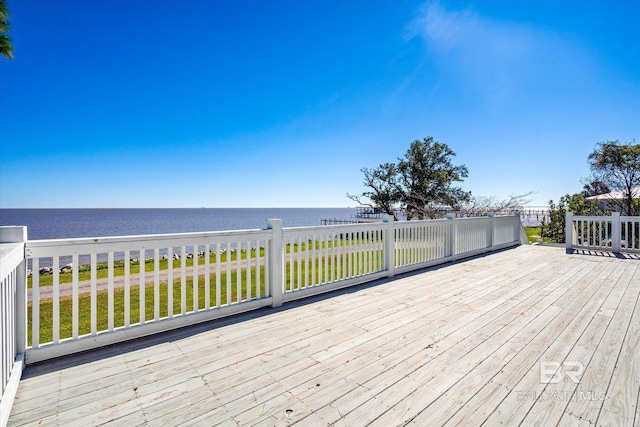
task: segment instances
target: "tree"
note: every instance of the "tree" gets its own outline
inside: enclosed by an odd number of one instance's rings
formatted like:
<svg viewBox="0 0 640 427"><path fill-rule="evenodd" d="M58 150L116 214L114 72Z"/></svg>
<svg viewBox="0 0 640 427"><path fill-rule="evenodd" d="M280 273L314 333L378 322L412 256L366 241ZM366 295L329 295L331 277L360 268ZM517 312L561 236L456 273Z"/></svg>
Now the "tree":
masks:
<svg viewBox="0 0 640 427"><path fill-rule="evenodd" d="M404 157L400 159L397 167L399 172L401 185L404 190L403 203L408 219L416 217L421 220L425 217L434 218L440 216L443 207L449 207L455 210L463 203L468 202L472 194L454 186L454 182L460 182L468 176L468 170L465 165L454 166L451 159L455 154L446 144L435 141L431 136L420 141L416 140L412 142Z"/></svg>
<svg viewBox="0 0 640 427"><path fill-rule="evenodd" d="M581 193L583 196L588 197L609 193L611 192L610 188L604 183L597 179L593 179L593 180L585 182L583 181L584 185L583 186L583 190Z"/></svg>
<svg viewBox="0 0 640 427"><path fill-rule="evenodd" d="M10 25L8 20L9 16L9 11L6 5L5 0L0 0L0 54L8 59L13 59L13 53L14 49L13 47L11 38L7 35L10 30Z"/></svg>
<svg viewBox="0 0 640 427"><path fill-rule="evenodd" d="M532 192L519 195L512 195L507 199L499 199L495 197L474 196L458 210L458 215L465 217L471 217L484 216L490 213L495 213L514 210L531 201L526 198L534 193Z"/></svg>
<svg viewBox="0 0 640 427"><path fill-rule="evenodd" d="M597 144L593 152L589 155L588 159L592 175L592 182L597 180L612 191L622 191L622 199L610 199L611 204L619 207L623 214L630 215L640 215L639 194L634 193L640 185L640 144L630 143L621 143L617 141L607 141Z"/></svg>
<svg viewBox="0 0 640 427"><path fill-rule="evenodd" d="M362 205L369 206L386 213L394 215L396 206L401 206L407 214L407 219L428 217L433 218L441 216L443 208L456 208L470 200L471 194L453 185L469 175L465 165L455 166L450 158L456 155L446 144L435 141L432 137L413 141L404 156L398 159L398 163L383 163L375 169L363 168L364 184L368 190L360 195L346 195L351 199ZM370 202L363 201L366 197Z"/></svg>
<svg viewBox="0 0 640 427"><path fill-rule="evenodd" d="M362 168L361 171L364 175L364 184L369 190L360 195L353 195L347 194L348 197L361 205L372 207L376 210L393 216L397 220L395 213L395 207L402 201L402 192L397 180L397 169L395 164L391 163L384 163L374 169ZM372 202L363 201L363 197L368 199Z"/></svg>
<svg viewBox="0 0 640 427"><path fill-rule="evenodd" d="M568 194L561 197L557 205L554 204L553 200L549 200L549 219L548 223L544 218L541 224L541 237L550 239L559 243L564 243L566 232L565 228L566 224L566 213L571 212L575 215L586 215L584 216L598 215L600 212L597 202L589 202L582 193L572 195Z"/></svg>

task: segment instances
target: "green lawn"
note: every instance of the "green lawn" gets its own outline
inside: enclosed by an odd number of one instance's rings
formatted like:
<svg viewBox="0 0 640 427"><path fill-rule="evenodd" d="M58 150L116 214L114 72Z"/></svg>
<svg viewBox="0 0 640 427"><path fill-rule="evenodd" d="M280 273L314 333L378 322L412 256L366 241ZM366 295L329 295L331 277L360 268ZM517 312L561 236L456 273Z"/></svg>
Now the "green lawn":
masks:
<svg viewBox="0 0 640 427"><path fill-rule="evenodd" d="M347 255L347 248L370 242L356 239L316 242L315 249L321 251L314 254L306 252L314 245L307 243L287 245L286 252L292 256L285 264L285 289L290 290L343 279L373 272L373 267L381 269L384 263L380 249L361 250ZM169 290L172 286L173 314L180 315L184 303L186 313L193 312L194 296L193 276L187 278L184 288L177 270L171 285L165 280L160 283L157 293L154 285L147 284L144 293L144 319L149 322L155 318L156 299L158 303L158 318L169 316ZM252 262L251 277L247 278L246 267L241 268L239 282L237 266L233 263L228 280L224 265L217 284L215 272L210 275L209 307L234 303L256 297L256 283L255 250L251 251ZM51 342L53 337L53 301L41 300L39 308L40 343ZM60 327L60 339L72 337L72 319L73 301L71 296L60 297L59 307ZM80 294L78 302L78 335L91 334L91 297L89 293ZM109 297L108 291L97 291L96 331L108 330ZM117 286L113 292L114 328L125 326L125 287ZM140 290L137 285L130 288L129 295L129 324L140 323ZM205 279L200 269L196 294L199 310L205 309ZM265 269L262 265L258 270L260 275L260 295L265 297ZM28 303L29 319L28 326L29 345L32 338L32 302ZM237 252L221 253L220 261L226 263L228 255L230 261L237 261ZM115 261L114 266L114 276L124 275L124 263ZM108 269L106 263L98 265L97 278L107 277ZM79 280L90 280L90 273L83 265L78 273ZM52 275L40 275L40 286L52 285ZM72 273L60 273L60 283L72 282ZM325 251L335 245L341 246L340 254L329 255ZM139 274L140 262L130 264L130 275ZM153 272L154 260L143 264L147 272ZM167 269L170 261L160 259L160 270ZM210 259L212 273L215 269L216 254L211 254ZM181 267L182 260L172 260L173 267L177 269ZM195 259L187 259L185 264L192 267ZM249 295L246 288L249 281L252 288ZM246 259L246 252L240 252L241 259ZM199 258L198 265L204 265L204 259ZM264 258L264 250L260 249L259 256ZM368 268L365 270L365 259Z"/></svg>
<svg viewBox="0 0 640 427"><path fill-rule="evenodd" d="M525 230L528 237L530 243L534 243L538 242L538 239L541 239L541 228L539 227L525 227ZM545 238L541 240L546 243L553 243L553 240L546 238Z"/></svg>
<svg viewBox="0 0 640 427"><path fill-rule="evenodd" d="M194 292L193 278L187 278L183 294L182 285L179 278L173 282L173 315L181 314L183 298L186 304L186 312L193 311ZM43 343L52 341L53 321L53 301L49 299L41 302L39 319L40 327L40 334L39 341ZM60 297L60 339L72 337L72 296ZM91 294L83 294L79 297L78 306L79 321L78 328L79 335L89 334L91 330ZM221 304L238 302L237 281L237 273L233 270L228 287L226 274L220 274L220 300ZM108 330L108 304L109 300L108 291L97 292L97 310L96 315L97 331ZM125 291L123 287L114 289L114 327L124 326L125 298ZM130 324L137 324L140 320L140 288L136 286L130 288ZM155 318L155 286L146 286L144 295L145 321L149 321ZM158 293L159 303L159 318L166 317L168 313L168 300L169 288L166 281L160 284ZM198 281L198 309L205 309L205 279L201 276ZM217 306L216 280L215 275L211 275L209 306ZM243 269L240 289L241 299L247 299L247 284L246 271ZM28 338L31 345L32 332L32 303L28 302ZM251 296L256 297L256 269L251 269ZM264 268L260 268L261 284L260 294L264 297L265 291Z"/></svg>
<svg viewBox="0 0 640 427"><path fill-rule="evenodd" d="M91 279L90 265L81 265L78 270L78 281L86 281ZM108 277L108 263L96 263L96 274L98 279ZM53 283L53 274L44 274L39 276L39 286L51 286ZM114 276L123 276L125 270L124 265L124 261L114 261ZM59 277L60 283L72 283L73 272L60 272ZM130 264L130 275L138 274L140 270L140 261L132 261ZM145 262L145 272L153 271L154 259L147 259ZM160 270L167 270L169 265L169 260L160 258L159 262ZM182 260L178 259L172 261L173 269L180 269ZM185 259L187 268L194 265L194 258ZM226 252L220 254L220 262L226 262L228 256ZM237 254L234 250L230 255L230 260L233 261L237 260ZM216 263L216 253L210 254L210 263ZM206 259L197 257L198 265L204 265ZM246 259L247 256L245 251L241 251L240 259ZM28 277L28 288L32 287L32 276ZM255 249L251 249L251 257L253 260L256 256ZM264 257L264 250L262 247L259 252L260 257Z"/></svg>
<svg viewBox="0 0 640 427"><path fill-rule="evenodd" d="M364 260L368 253L364 251L349 260L346 254L332 256L316 254L316 258L304 254L306 248L301 244L302 258L298 263L298 249L296 244L293 248L293 262L286 262L285 271L286 289L299 288L324 282L325 278L331 281L346 278L350 268L352 275L364 274ZM247 287L248 281L246 268L241 268L239 285L236 266L234 265L227 283L226 269L221 270L219 287L217 286L215 273L210 275L210 284L209 307L233 303L248 299ZM183 289L180 277L175 277L172 285L173 291L173 315L181 314L183 301L186 305L186 313L193 312L194 296L193 277L188 277ZM53 301L49 299L40 301L39 310L39 343L52 342L53 334ZM85 293L78 298L78 335L91 334L91 294ZM59 307L60 319L60 339L72 338L72 296L60 297ZM96 331L108 330L109 297L108 290L97 292ZM125 291L123 287L115 287L113 295L114 319L114 328L124 326L125 314ZM149 321L155 318L156 291L154 285L146 285L144 295L144 320ZM129 310L130 324L140 323L140 290L138 286L132 287L129 292L130 305ZM160 283L157 298L159 302L159 319L168 316L169 284L165 281ZM200 275L198 282L197 298L199 311L205 308L205 277ZM250 298L256 298L256 268L252 267L250 281L251 285ZM30 346L32 339L32 303L28 302L28 337ZM259 270L260 278L260 295L265 297L265 269L262 265ZM71 272L59 275L65 277L65 281L71 281ZM138 263L135 267L131 265L131 274L139 272ZM152 272L153 262L147 263L146 270ZM124 275L124 266L119 266L117 272ZM160 266L166 269L168 261L164 259ZM179 268L181 260L175 260L174 267ZM230 260L236 260L236 255L232 252ZM187 266L193 265L193 260L187 260ZM382 261L379 257L377 264L379 269ZM51 278L50 274L40 278ZM79 280L84 280L81 272ZM246 254L242 253L241 258L245 258ZM200 259L199 264L203 264L204 260ZM369 265L369 273L373 266ZM105 269L103 277L107 277Z"/></svg>

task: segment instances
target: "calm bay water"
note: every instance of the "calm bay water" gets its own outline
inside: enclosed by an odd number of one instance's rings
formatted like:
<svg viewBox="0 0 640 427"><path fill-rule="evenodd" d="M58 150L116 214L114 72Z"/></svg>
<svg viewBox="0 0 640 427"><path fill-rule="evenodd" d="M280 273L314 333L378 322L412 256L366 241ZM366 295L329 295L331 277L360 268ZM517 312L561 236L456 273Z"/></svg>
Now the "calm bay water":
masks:
<svg viewBox="0 0 640 427"><path fill-rule="evenodd" d="M356 212L356 208L207 208L177 209L0 209L0 225L27 225L29 240L68 238L177 233L188 232L257 229L266 229L266 220L270 218L282 219L284 227L309 226L320 225L321 219L350 219Z"/></svg>

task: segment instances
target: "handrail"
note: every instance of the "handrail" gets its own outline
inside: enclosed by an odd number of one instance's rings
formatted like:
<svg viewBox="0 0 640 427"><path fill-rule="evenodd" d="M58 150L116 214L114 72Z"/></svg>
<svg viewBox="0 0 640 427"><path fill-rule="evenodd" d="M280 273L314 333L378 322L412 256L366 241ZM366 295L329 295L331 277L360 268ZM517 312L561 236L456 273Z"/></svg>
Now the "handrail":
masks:
<svg viewBox="0 0 640 427"><path fill-rule="evenodd" d="M325 226L282 228L280 220L269 220L267 229L132 236L26 241L25 252L31 271L29 283L29 346L26 352L26 362L30 363L267 306L275 307L292 300L511 246L521 244L521 224L517 215L498 217L492 215L487 217L395 222L392 217L386 217L384 222ZM81 321L81 313L88 313L89 321Z"/></svg>
<svg viewBox="0 0 640 427"><path fill-rule="evenodd" d="M24 355L26 344L26 265L24 253L24 243L26 239L26 227L0 227L0 426L6 425L24 366Z"/></svg>
<svg viewBox="0 0 640 427"><path fill-rule="evenodd" d="M577 216L570 212L566 212L565 239L566 249L570 251L576 248L585 249L609 250L614 253L627 252L640 252L640 216L622 216L617 211L608 216Z"/></svg>
<svg viewBox="0 0 640 427"><path fill-rule="evenodd" d="M0 227L0 326L2 349L2 391L0 427L6 424L24 365L221 317L269 306L276 307L292 300L487 252L521 244L521 224L518 216L490 217L395 222L389 215L380 223L373 223L311 227L282 228L282 220L267 220L267 229L173 234L27 241L25 227ZM80 313L89 315L88 325L80 322ZM46 331L40 322L48 322Z"/></svg>

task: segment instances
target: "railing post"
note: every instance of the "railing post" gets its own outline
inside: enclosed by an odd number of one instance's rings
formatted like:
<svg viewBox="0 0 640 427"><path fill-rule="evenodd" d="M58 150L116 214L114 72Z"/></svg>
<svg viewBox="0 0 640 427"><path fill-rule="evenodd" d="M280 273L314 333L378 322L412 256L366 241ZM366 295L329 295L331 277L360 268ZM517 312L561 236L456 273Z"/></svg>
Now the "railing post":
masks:
<svg viewBox="0 0 640 427"><path fill-rule="evenodd" d="M519 244L524 245L529 244L529 239L522 223L522 216L524 211L514 210L514 214L516 217L516 221L515 225L517 229L516 230L516 241L519 241Z"/></svg>
<svg viewBox="0 0 640 427"><path fill-rule="evenodd" d="M284 247L284 242L281 219L267 219L267 229L272 230L272 235L269 244L269 259L265 261L269 263L270 278L269 276L270 291L272 298L272 307L280 307L283 303L284 271L284 261L285 257L283 249Z"/></svg>
<svg viewBox="0 0 640 427"><path fill-rule="evenodd" d="M566 250L571 251L573 248L573 212L566 212L565 231L565 244Z"/></svg>
<svg viewBox="0 0 640 427"><path fill-rule="evenodd" d="M493 252L493 250L495 246L495 231L496 227L495 220L495 213L491 212L490 212L486 214L490 219L491 220L490 225L489 235L490 239L488 246Z"/></svg>
<svg viewBox="0 0 640 427"><path fill-rule="evenodd" d="M456 257L457 237L457 225L456 218L454 213L448 213L447 218L450 223L449 225L448 242L447 244L449 249L448 253L455 261Z"/></svg>
<svg viewBox="0 0 640 427"><path fill-rule="evenodd" d="M620 253L621 247L621 223L620 212L613 212L611 216L611 225L612 229L611 234L611 245L613 253Z"/></svg>
<svg viewBox="0 0 640 427"><path fill-rule="evenodd" d="M24 367L25 354L27 341L27 282L25 250L25 244L27 240L27 228L23 226L2 226L0 230L0 243L7 244L17 244L17 246L12 246L9 264L4 265L5 269L0 269L2 273L1 281L7 279L6 284L8 288L0 289L5 298L0 298L3 306L0 315L0 338L2 342L0 360L0 369L2 373L0 383L0 426L6 426ZM15 271L15 283L7 274L12 275Z"/></svg>
<svg viewBox="0 0 640 427"><path fill-rule="evenodd" d="M26 258L23 257L23 261L16 269L16 297L15 314L16 352L19 354L25 352L27 344L27 267ZM10 227L0 227L0 243L19 243L26 244L27 238L27 226L12 226Z"/></svg>
<svg viewBox="0 0 640 427"><path fill-rule="evenodd" d="M395 274L395 241L394 218L392 215L385 214L383 217L383 222L386 226L384 232L384 254L385 266L387 270L388 277L393 277Z"/></svg>

